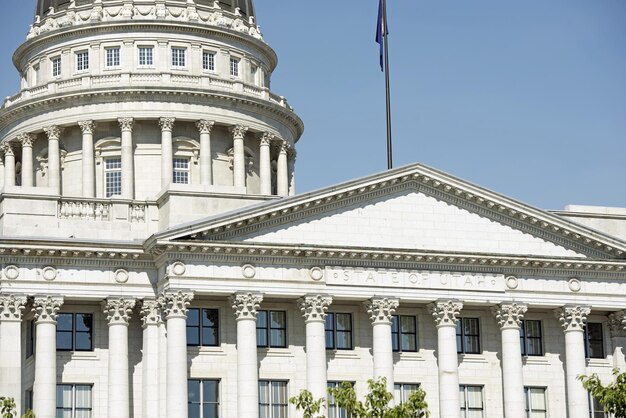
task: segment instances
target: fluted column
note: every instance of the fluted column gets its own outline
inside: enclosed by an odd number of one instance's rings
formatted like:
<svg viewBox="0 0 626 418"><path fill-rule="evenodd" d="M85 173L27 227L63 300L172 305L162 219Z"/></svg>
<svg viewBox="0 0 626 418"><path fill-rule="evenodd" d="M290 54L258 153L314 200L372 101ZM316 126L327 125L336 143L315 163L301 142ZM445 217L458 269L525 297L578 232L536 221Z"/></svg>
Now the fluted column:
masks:
<svg viewBox="0 0 626 418"><path fill-rule="evenodd" d="M612 312L608 317L608 322L613 350L613 366L622 370L626 368L626 311Z"/></svg>
<svg viewBox="0 0 626 418"><path fill-rule="evenodd" d="M393 350L392 347L392 316L399 304L399 300L394 298L380 297L375 297L366 302L365 306L372 322L373 332L373 349L374 379L385 378L387 382L387 390L393 394L394 388Z"/></svg>
<svg viewBox="0 0 626 418"><path fill-rule="evenodd" d="M584 327L587 316L591 311L590 307L586 306L567 305L563 307L555 310L555 315L561 324L565 333L565 350L567 402L568 408L567 418L587 418L588 414L588 397L587 392L583 387L581 382L577 380L577 376L585 374L586 370L585 348L584 337Z"/></svg>
<svg viewBox="0 0 626 418"><path fill-rule="evenodd" d="M287 156L289 148L289 144L286 140L281 142L277 163L277 194L280 196L288 196L289 192L288 167L288 158Z"/></svg>
<svg viewBox="0 0 626 418"><path fill-rule="evenodd" d="M263 195L272 195L271 163L270 148L271 142L274 138L274 135L268 132L264 132L259 138L260 144L260 148L259 152L260 158L259 164L260 178L260 193Z"/></svg>
<svg viewBox="0 0 626 418"><path fill-rule="evenodd" d="M244 137L249 128L241 125L237 125L231 128L231 132L233 136L233 185L237 187L246 187L246 164L245 160Z"/></svg>
<svg viewBox="0 0 626 418"><path fill-rule="evenodd" d="M173 182L173 153L172 132L175 121L175 118L165 117L159 119L159 125L161 129L161 143L162 147L161 154L161 184L162 188L167 186Z"/></svg>
<svg viewBox="0 0 626 418"><path fill-rule="evenodd" d="M200 120L196 122L196 126L199 131L200 137L200 171L201 185L212 185L212 162L211 139L211 132L214 122L207 120Z"/></svg>
<svg viewBox="0 0 626 418"><path fill-rule="evenodd" d="M288 165L289 187L289 196L292 196L296 194L296 186L295 165L296 163L297 153L293 146L288 155Z"/></svg>
<svg viewBox="0 0 626 418"><path fill-rule="evenodd" d="M160 299L167 324L167 371L166 404L167 418L188 418L187 404L188 400L187 378L188 374L187 368L186 319L189 305L194 293L179 291L175 293L166 293Z"/></svg>
<svg viewBox="0 0 626 418"><path fill-rule="evenodd" d="M523 369L520 342L520 327L527 308L526 304L510 303L504 303L492 309L494 315L501 328L502 350L502 368L503 384L504 414L505 418L526 418L524 391L523 374Z"/></svg>
<svg viewBox="0 0 626 418"><path fill-rule="evenodd" d="M263 298L261 294L253 293L238 293L230 297L231 305L235 312L237 323L237 417L255 418L259 418L258 404L259 400L258 391L258 368L256 338L256 323L257 311Z"/></svg>
<svg viewBox="0 0 626 418"><path fill-rule="evenodd" d="M61 194L61 174L60 151L60 147L59 143L63 128L56 126L52 126L43 129L48 138L48 168L47 172L48 176L48 186L57 194Z"/></svg>
<svg viewBox="0 0 626 418"><path fill-rule="evenodd" d="M121 163L122 173L121 196L125 199L134 199L134 158L132 133L134 122L134 118L119 118L118 120L121 130Z"/></svg>
<svg viewBox="0 0 626 418"><path fill-rule="evenodd" d="M4 175L4 188L15 186L15 157L13 148L10 142L6 142L2 147L2 151L4 154L4 166L5 170Z"/></svg>
<svg viewBox="0 0 626 418"><path fill-rule="evenodd" d="M93 133L95 129L95 123L91 120L85 120L78 123L82 133L82 197L91 198L95 197L95 169L94 150Z"/></svg>
<svg viewBox="0 0 626 418"><path fill-rule="evenodd" d="M458 375L458 359L456 341L456 328L457 318L463 306L462 302L451 300L440 300L429 305L429 309L434 319L437 328L438 340L437 356L438 360L439 386L439 416L449 418L460 418L459 378Z"/></svg>
<svg viewBox="0 0 626 418"><path fill-rule="evenodd" d="M38 418L56 418L56 390L57 376L56 353L56 323L59 310L63 303L62 297L35 297L33 305L33 311L35 315L36 332L35 375L33 393L34 402L33 409L36 413Z"/></svg>
<svg viewBox="0 0 626 418"><path fill-rule="evenodd" d="M25 187L33 187L34 183L33 178L33 151L32 147L35 137L31 134L26 133L18 136L17 140L21 143L22 149L22 162L21 185Z"/></svg>
<svg viewBox="0 0 626 418"><path fill-rule="evenodd" d="M25 308L27 298L21 295L0 294L0 395L14 399L17 407L18 416L21 416L22 394L22 345L21 330L22 312Z"/></svg>
<svg viewBox="0 0 626 418"><path fill-rule="evenodd" d="M151 300L144 300L141 307L141 316L143 328L142 369L142 418L158 418L160 409L159 404L160 395L159 348L159 325L161 321L161 315L159 302L153 299Z"/></svg>
<svg viewBox="0 0 626 418"><path fill-rule="evenodd" d="M298 300L298 304L301 310L305 320L306 343L307 379L307 390L312 393L314 399L325 398L327 387L327 367L325 337L325 326L326 312L329 306L332 302L332 297L323 295L308 295Z"/></svg>

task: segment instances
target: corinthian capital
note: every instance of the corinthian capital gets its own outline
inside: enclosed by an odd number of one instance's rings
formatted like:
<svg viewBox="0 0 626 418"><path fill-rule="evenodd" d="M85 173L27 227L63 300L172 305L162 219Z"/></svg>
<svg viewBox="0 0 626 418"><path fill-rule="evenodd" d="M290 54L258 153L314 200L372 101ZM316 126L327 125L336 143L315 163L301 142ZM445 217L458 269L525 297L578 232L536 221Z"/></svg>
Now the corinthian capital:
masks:
<svg viewBox="0 0 626 418"><path fill-rule="evenodd" d="M501 328L503 329L508 328L520 328L524 315L528 309L526 304L510 303L504 303L500 305L492 308L492 312Z"/></svg>
<svg viewBox="0 0 626 418"><path fill-rule="evenodd" d="M565 331L583 331L587 317L591 310L589 306L573 305L567 305L554 311L555 315L558 320Z"/></svg>
<svg viewBox="0 0 626 418"><path fill-rule="evenodd" d="M134 123L134 119L132 118L126 117L124 118L118 118L118 122L120 126L122 132L126 131L128 132L132 132Z"/></svg>
<svg viewBox="0 0 626 418"><path fill-rule="evenodd" d="M50 322L55 323L57 319L59 311L63 303L63 297L42 296L42 297L34 297L32 312L33 311L35 315L36 322Z"/></svg>
<svg viewBox="0 0 626 418"><path fill-rule="evenodd" d="M285 153L286 154L290 152L291 146L288 141L283 140L280 144L279 152L281 153Z"/></svg>
<svg viewBox="0 0 626 418"><path fill-rule="evenodd" d="M437 301L428 305L428 308L434 320L437 327L444 326L456 326L457 319L463 306L462 302L453 300L448 300L444 301Z"/></svg>
<svg viewBox="0 0 626 418"><path fill-rule="evenodd" d="M123 298L111 298L104 301L102 305L103 307L103 311L106 316L109 326L114 325L128 325L129 320L136 302L135 299Z"/></svg>
<svg viewBox="0 0 626 418"><path fill-rule="evenodd" d="M93 134L93 133L95 129L95 124L93 120L86 120L78 122L78 124L83 134Z"/></svg>
<svg viewBox="0 0 626 418"><path fill-rule="evenodd" d="M159 125L162 131L172 131L175 122L175 118L171 117L163 117L159 119Z"/></svg>
<svg viewBox="0 0 626 418"><path fill-rule="evenodd" d="M326 317L326 312L332 301L332 297L323 295L306 295L298 300L298 305L304 317L305 322L316 321L324 322Z"/></svg>
<svg viewBox="0 0 626 418"><path fill-rule="evenodd" d="M22 312L25 308L27 300L26 296L9 294L0 294L0 321L21 321L22 317Z"/></svg>
<svg viewBox="0 0 626 418"><path fill-rule="evenodd" d="M199 131L200 134L210 134L212 129L214 125L214 122L209 120L199 120L196 122L196 126Z"/></svg>
<svg viewBox="0 0 626 418"><path fill-rule="evenodd" d="M249 128L247 126L239 125L235 125L230 128L230 130L233 136L233 138L238 138L242 139L245 135Z"/></svg>
<svg viewBox="0 0 626 418"><path fill-rule="evenodd" d="M158 299L161 306L165 319L176 318L186 318L188 307L193 299L193 292L184 292L181 290L170 293L165 293Z"/></svg>
<svg viewBox="0 0 626 418"><path fill-rule="evenodd" d="M255 320L257 315L257 310L264 297L259 293L238 293L231 296L229 300L234 311L237 320L246 319L250 319Z"/></svg>
<svg viewBox="0 0 626 418"><path fill-rule="evenodd" d="M620 311L609 314L608 319L608 324L610 332L612 336L622 336L626 335L626 311Z"/></svg>
<svg viewBox="0 0 626 418"><path fill-rule="evenodd" d="M22 147L32 147L32 145L35 139L35 135L28 133L25 133L18 135L17 140L21 143Z"/></svg>
<svg viewBox="0 0 626 418"><path fill-rule="evenodd" d="M63 128L55 125L54 126L46 127L43 129L46 134L47 135L49 140L59 139L63 131Z"/></svg>
<svg viewBox="0 0 626 418"><path fill-rule="evenodd" d="M395 298L379 297L375 297L365 302L365 306L368 313L373 324L382 323L391 323L393 315L399 304L399 300Z"/></svg>
<svg viewBox="0 0 626 418"><path fill-rule="evenodd" d="M263 132L259 137L260 145L263 146L270 146L275 137L275 135L269 132Z"/></svg>
<svg viewBox="0 0 626 418"><path fill-rule="evenodd" d="M14 151L13 146L12 146L10 141L7 141L2 144L0 149L5 156L14 156Z"/></svg>
<svg viewBox="0 0 626 418"><path fill-rule="evenodd" d="M142 324L144 328L151 325L157 325L162 322L161 309L161 305L159 300L151 299L143 300L141 307L141 314Z"/></svg>

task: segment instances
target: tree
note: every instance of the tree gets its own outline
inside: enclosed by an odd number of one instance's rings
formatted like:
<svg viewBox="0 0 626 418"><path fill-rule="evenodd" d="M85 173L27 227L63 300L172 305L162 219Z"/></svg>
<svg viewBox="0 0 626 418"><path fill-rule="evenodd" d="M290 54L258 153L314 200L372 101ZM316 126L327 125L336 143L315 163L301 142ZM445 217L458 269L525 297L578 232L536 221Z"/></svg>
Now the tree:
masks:
<svg viewBox="0 0 626 418"><path fill-rule="evenodd" d="M425 393L421 388L411 394L408 401L390 408L389 403L394 396L386 390L386 379L382 378L377 381L368 380L368 392L364 402L357 400L356 392L350 383L344 382L338 387L328 389L329 395L334 398L336 404L346 410L348 416L352 418L424 418L429 417L428 407L425 401ZM324 415L318 415L325 406L325 399L314 400L310 392L304 390L297 397L293 397L289 400L299 410L303 410L303 418L324 418Z"/></svg>
<svg viewBox="0 0 626 418"><path fill-rule="evenodd" d="M13 418L17 415L16 409L16 405L14 399L5 397L0 397L0 413L2 413L2 418ZM22 418L35 418L35 415L32 410L28 409L26 413L22 415Z"/></svg>
<svg viewBox="0 0 626 418"><path fill-rule="evenodd" d="M626 418L626 372L622 373L617 368L612 370L616 380L605 387L602 383L596 373L590 376L582 375L578 377L585 389L589 391L594 398L598 400L600 404L604 407L606 413L613 414L615 418Z"/></svg>

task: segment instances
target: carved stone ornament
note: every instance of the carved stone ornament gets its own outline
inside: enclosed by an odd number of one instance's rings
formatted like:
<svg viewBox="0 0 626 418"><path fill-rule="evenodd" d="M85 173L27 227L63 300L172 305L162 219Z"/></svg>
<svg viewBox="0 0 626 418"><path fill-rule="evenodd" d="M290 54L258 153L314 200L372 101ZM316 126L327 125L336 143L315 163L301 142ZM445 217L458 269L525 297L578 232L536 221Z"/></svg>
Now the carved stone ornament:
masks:
<svg viewBox="0 0 626 418"><path fill-rule="evenodd" d="M324 270L321 269L323 268L318 267L314 267L310 269L309 274L312 280L317 281L321 281L324 277Z"/></svg>
<svg viewBox="0 0 626 418"><path fill-rule="evenodd" d="M231 305L235 312L236 320L242 320L247 319L256 321L257 311L263 299L262 293L238 293L233 295L229 299Z"/></svg>
<svg viewBox="0 0 626 418"><path fill-rule="evenodd" d="M305 322L314 321L324 322L326 317L326 312L332 302L332 297L323 295L306 295L298 300L298 305L303 315Z"/></svg>
<svg viewBox="0 0 626 418"><path fill-rule="evenodd" d="M186 273L186 266L183 262L177 261L170 266L170 271L173 275L180 276Z"/></svg>
<svg viewBox="0 0 626 418"><path fill-rule="evenodd" d="M25 133L18 135L17 140L21 143L22 147L32 147L34 141L36 137L32 134L28 133Z"/></svg>
<svg viewBox="0 0 626 418"><path fill-rule="evenodd" d="M142 324L144 328L151 325L157 325L162 322L161 311L161 305L159 300L153 299L145 299L142 303L140 312L141 316Z"/></svg>
<svg viewBox="0 0 626 418"><path fill-rule="evenodd" d="M163 117L159 119L159 125L162 131L172 131L174 126L175 120L175 118L171 117Z"/></svg>
<svg viewBox="0 0 626 418"><path fill-rule="evenodd" d="M261 147L262 146L270 146L275 137L275 135L269 132L265 132L260 135L259 139Z"/></svg>
<svg viewBox="0 0 626 418"><path fill-rule="evenodd" d="M526 304L512 303L504 303L500 305L493 307L492 311L499 325L502 329L509 328L518 328L520 327L525 313L527 312L528 308Z"/></svg>
<svg viewBox="0 0 626 418"><path fill-rule="evenodd" d="M14 156L14 150L9 140L3 144L2 145L1 149L3 154L6 156Z"/></svg>
<svg viewBox="0 0 626 418"><path fill-rule="evenodd" d="M129 281L129 272L125 269L120 269L122 268L118 269L114 272L114 278L117 283L123 284Z"/></svg>
<svg viewBox="0 0 626 418"><path fill-rule="evenodd" d="M570 278L568 282L568 286L571 291L575 293L579 292L582 288L582 286L581 281L577 278Z"/></svg>
<svg viewBox="0 0 626 418"><path fill-rule="evenodd" d="M63 297L43 296L41 297L35 297L33 301L33 306L32 311L35 315L36 322L48 322L55 323L57 319L59 311L63 303Z"/></svg>
<svg viewBox="0 0 626 418"><path fill-rule="evenodd" d="M165 319L174 318L186 318L188 307L193 299L193 292L185 292L180 290L176 292L164 293L159 299Z"/></svg>
<svg viewBox="0 0 626 418"><path fill-rule="evenodd" d="M509 276L507 277L506 277L505 281L507 288L512 290L517 289L517 288L519 285L519 281L517 277L513 276Z"/></svg>
<svg viewBox="0 0 626 418"><path fill-rule="evenodd" d="M119 118L118 121L122 132L123 131L132 132L133 127L134 123L134 119L126 117L127 118Z"/></svg>
<svg viewBox="0 0 626 418"><path fill-rule="evenodd" d="M286 154L289 153L291 147L289 143L289 142L283 140L280 144L279 152L282 153Z"/></svg>
<svg viewBox="0 0 626 418"><path fill-rule="evenodd" d="M46 127L43 129L47 136L49 140L59 139L63 131L63 128L55 125L54 126Z"/></svg>
<svg viewBox="0 0 626 418"><path fill-rule="evenodd" d="M244 137L247 132L249 128L246 126L239 125L235 125L230 128L230 130L233 136L233 138L244 138Z"/></svg>
<svg viewBox="0 0 626 418"><path fill-rule="evenodd" d="M196 126L199 131L200 134L210 134L212 129L214 125L214 121L204 120L199 120L196 122Z"/></svg>
<svg viewBox="0 0 626 418"><path fill-rule="evenodd" d="M457 320L463 306L463 303L459 301L450 300L448 301L439 301L429 304L428 308L434 320L437 327L442 326L456 326Z"/></svg>
<svg viewBox="0 0 626 418"><path fill-rule="evenodd" d="M7 279L11 280L15 280L19 277L20 273L19 269L17 266L13 265L9 265L5 267L4 271L4 275Z"/></svg>
<svg viewBox="0 0 626 418"><path fill-rule="evenodd" d="M251 279L255 277L256 275L256 267L250 264L246 264L242 266L242 276L247 279Z"/></svg>
<svg viewBox="0 0 626 418"><path fill-rule="evenodd" d="M561 324L565 332L572 331L583 331L587 317L591 311L590 306L579 306L581 305L573 306L569 305L554 310L555 315Z"/></svg>
<svg viewBox="0 0 626 418"><path fill-rule="evenodd" d="M44 280L48 281L52 281L56 279L58 275L58 270L55 268L51 266L47 266L42 269L41 274Z"/></svg>
<svg viewBox="0 0 626 418"><path fill-rule="evenodd" d="M93 134L93 133L95 129L95 124L93 120L86 120L84 121L79 121L78 124L83 134Z"/></svg>
<svg viewBox="0 0 626 418"><path fill-rule="evenodd" d="M383 297L375 297L365 302L365 306L368 313L373 324L382 323L386 323L390 324L392 320L392 317L399 305L399 299Z"/></svg>
<svg viewBox="0 0 626 418"><path fill-rule="evenodd" d="M609 314L608 319L608 324L611 336L616 337L622 337L626 336L626 311L620 311Z"/></svg>
<svg viewBox="0 0 626 418"><path fill-rule="evenodd" d="M128 325L129 320L136 302L135 299L125 298L111 298L106 300L102 304L104 313L108 322L108 326L115 325Z"/></svg>
<svg viewBox="0 0 626 418"><path fill-rule="evenodd" d="M25 308L25 305L27 301L27 297L22 295L4 294L0 294L0 321L21 321L22 317L22 312Z"/></svg>

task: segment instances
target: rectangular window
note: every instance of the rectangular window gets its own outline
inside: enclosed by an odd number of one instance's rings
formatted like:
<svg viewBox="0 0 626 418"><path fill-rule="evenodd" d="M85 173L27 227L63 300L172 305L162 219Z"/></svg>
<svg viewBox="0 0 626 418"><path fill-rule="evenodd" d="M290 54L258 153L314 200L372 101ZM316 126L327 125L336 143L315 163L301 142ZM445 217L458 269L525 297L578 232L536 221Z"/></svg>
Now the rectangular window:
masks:
<svg viewBox="0 0 626 418"><path fill-rule="evenodd" d="M408 401L411 394L419 389L419 384L396 383L394 386L394 400L397 405L404 403Z"/></svg>
<svg viewBox="0 0 626 418"><path fill-rule="evenodd" d="M484 418L483 386L474 386L462 385L459 387L460 393L461 415L462 418Z"/></svg>
<svg viewBox="0 0 626 418"><path fill-rule="evenodd" d="M220 405L219 390L219 380L188 380L188 418L218 418L219 416Z"/></svg>
<svg viewBox="0 0 626 418"><path fill-rule="evenodd" d="M588 392L589 412L589 418L610 418L611 416L610 414L606 413L604 408L602 404Z"/></svg>
<svg viewBox="0 0 626 418"><path fill-rule="evenodd" d="M459 318L456 325L457 345L457 353L474 354L481 354L480 340L479 319L477 318Z"/></svg>
<svg viewBox="0 0 626 418"><path fill-rule="evenodd" d="M121 179L122 175L121 158L111 158L105 160L105 197L108 198L115 195L121 195Z"/></svg>
<svg viewBox="0 0 626 418"><path fill-rule="evenodd" d="M328 313L326 317L325 326L325 332L326 348L328 349L345 350L352 350L352 314L348 313Z"/></svg>
<svg viewBox="0 0 626 418"><path fill-rule="evenodd" d="M328 418L348 418L347 412L344 408L340 408L335 401L334 397L329 394L328 393L328 397L327 401L328 405L327 410L327 414ZM328 382L327 385L328 388L338 388L343 382ZM354 386L354 384L350 382L351 385Z"/></svg>
<svg viewBox="0 0 626 418"><path fill-rule="evenodd" d="M392 343L393 351L398 352L417 352L417 341L416 316L404 316L394 315L392 318Z"/></svg>
<svg viewBox="0 0 626 418"><path fill-rule="evenodd" d="M24 397L25 406L26 410L32 410L33 408L33 390L32 388L25 390L25 399Z"/></svg>
<svg viewBox="0 0 626 418"><path fill-rule="evenodd" d="M215 53L206 51L203 51L203 69L209 71L215 71Z"/></svg>
<svg viewBox="0 0 626 418"><path fill-rule="evenodd" d="M263 347L283 348L287 347L286 311L270 311L260 310L257 314L256 326L257 334L257 347Z"/></svg>
<svg viewBox="0 0 626 418"><path fill-rule="evenodd" d="M173 158L173 184L190 184L190 160L187 158Z"/></svg>
<svg viewBox="0 0 626 418"><path fill-rule="evenodd" d="M288 415L288 404L287 381L259 381L259 418L286 418Z"/></svg>
<svg viewBox="0 0 626 418"><path fill-rule="evenodd" d="M186 65L186 49L184 48L172 48L172 67L179 68L184 68Z"/></svg>
<svg viewBox="0 0 626 418"><path fill-rule="evenodd" d="M234 77L239 77L240 71L239 72L239 67L240 61L239 60L235 58L231 58L230 61L230 75Z"/></svg>
<svg viewBox="0 0 626 418"><path fill-rule="evenodd" d="M61 76L61 58L53 58L51 61L52 73L52 77L57 77Z"/></svg>
<svg viewBox="0 0 626 418"><path fill-rule="evenodd" d="M92 342L93 338L93 315L85 313L59 313L57 320L56 341L57 347L57 351L93 351L93 346Z"/></svg>
<svg viewBox="0 0 626 418"><path fill-rule="evenodd" d="M36 328L34 320L29 320L26 324L26 356L27 358L31 356L35 353L35 340L36 342L35 333Z"/></svg>
<svg viewBox="0 0 626 418"><path fill-rule="evenodd" d="M149 67L154 65L154 60L153 47L149 46L140 46L138 49L139 66Z"/></svg>
<svg viewBox="0 0 626 418"><path fill-rule="evenodd" d="M219 313L218 309L204 309L192 308L188 310L187 321L187 346L219 346Z"/></svg>
<svg viewBox="0 0 626 418"><path fill-rule="evenodd" d="M82 52L78 52L75 54L76 62L76 71L78 72L85 71L89 69L89 55L88 51L80 51Z"/></svg>
<svg viewBox="0 0 626 418"><path fill-rule="evenodd" d="M57 385L56 406L56 418L92 418L92 389L91 385L85 385L63 384L61 385Z"/></svg>
<svg viewBox="0 0 626 418"><path fill-rule="evenodd" d="M523 320L520 329L520 334L521 354L524 356L543 356L542 331L542 324L540 320Z"/></svg>
<svg viewBox="0 0 626 418"><path fill-rule="evenodd" d="M114 48L107 48L105 49L106 57L106 67L108 68L119 67L120 65L120 50L119 46Z"/></svg>
<svg viewBox="0 0 626 418"><path fill-rule="evenodd" d="M584 330L585 344L585 348L586 358L604 358L605 356L604 350L603 327L602 323L586 323Z"/></svg>
<svg viewBox="0 0 626 418"><path fill-rule="evenodd" d="M546 388L528 387L524 387L526 407L526 418L547 418Z"/></svg>

